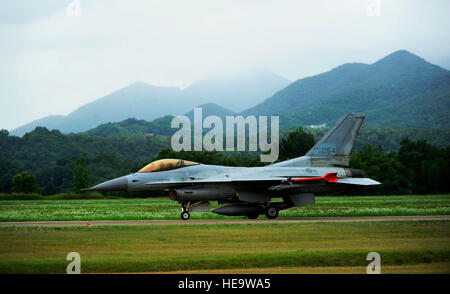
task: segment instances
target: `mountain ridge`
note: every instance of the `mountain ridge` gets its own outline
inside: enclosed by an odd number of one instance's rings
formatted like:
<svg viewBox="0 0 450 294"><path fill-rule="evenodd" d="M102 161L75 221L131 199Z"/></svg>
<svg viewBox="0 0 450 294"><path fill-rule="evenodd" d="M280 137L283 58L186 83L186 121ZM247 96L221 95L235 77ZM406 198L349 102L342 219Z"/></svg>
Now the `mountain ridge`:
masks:
<svg viewBox="0 0 450 294"><path fill-rule="evenodd" d="M296 80L285 87L276 91L273 95L250 108L236 113L242 115L280 115L280 128L296 125L307 125L325 122L333 124L342 114L353 112L367 114L367 123L382 127L393 125L416 128L425 127L450 127L450 71L428 62L424 59L406 50L398 50L370 64L356 62L343 64L320 74ZM179 115L188 113L197 105L208 106L204 116L221 113L221 116L236 114L233 109L225 107L227 100L219 95L215 96L220 102L208 101L205 93L213 94L209 86L203 88L204 92L195 89L208 81L200 81L184 89L152 86L142 82L137 82L80 107L66 117L56 116L46 117L15 129L10 133L20 135L31 130L39 123L44 123L65 133L86 131L104 123L120 121L132 117L149 121L165 115ZM213 89L220 93L220 86ZM228 82L223 82L221 86L226 86Z"/></svg>
<svg viewBox="0 0 450 294"><path fill-rule="evenodd" d="M192 84L197 90L188 87L184 89L173 87L165 87L149 85L143 82L135 82L123 88L119 89L77 108L66 116L58 116L58 120L53 116L49 116L38 119L12 130L11 134L20 136L32 130L37 126L42 126L52 129L57 129L64 133L79 132L86 131L104 123L121 121L132 117L149 121L165 115L182 115L198 105L208 103L218 103L227 101L233 105L241 104L246 101L252 105L262 101L289 83L289 81L275 74L266 72L259 72L222 80L215 78L213 84L208 80L200 81ZM248 87L246 90L243 86L247 80L253 83L263 82L267 86L262 89ZM213 92L215 85L220 89L234 88L232 85L237 85L241 89L227 90L224 95L219 92L215 97ZM229 99L223 98L226 93L233 93L234 96ZM195 94L196 90L204 94Z"/></svg>
<svg viewBox="0 0 450 294"><path fill-rule="evenodd" d="M450 71L429 63L422 58L405 50L399 50L371 64L355 63L349 63L341 65L327 72L315 76L297 80L287 87L261 103L240 113L244 115L281 115L284 119L282 123L284 127L298 124L313 124L324 122L332 123L343 114L353 112L367 114L367 122L379 126L386 126L394 124L406 127L448 127L450 123L449 117L450 101ZM387 116L394 113L398 114L395 120Z"/></svg>

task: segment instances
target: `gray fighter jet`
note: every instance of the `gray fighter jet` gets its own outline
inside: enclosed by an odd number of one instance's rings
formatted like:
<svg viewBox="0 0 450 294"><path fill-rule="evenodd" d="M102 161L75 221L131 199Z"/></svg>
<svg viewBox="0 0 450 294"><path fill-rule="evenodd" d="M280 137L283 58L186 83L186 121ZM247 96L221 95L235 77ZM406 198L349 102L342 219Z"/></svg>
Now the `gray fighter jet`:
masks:
<svg viewBox="0 0 450 294"><path fill-rule="evenodd" d="M96 191L138 191L160 189L167 189L170 199L180 202L182 208L181 219L188 220L192 211L210 211L211 206L210 201L216 201L220 204L227 204L211 211L218 214L229 216L246 216L253 219L264 213L270 219L276 218L281 210L296 206L299 207L315 203L315 195L326 194L347 191L359 186L376 185L381 183L368 178L364 178L363 171L348 168L350 155L355 139L366 115L348 114L341 118L305 156L292 159L262 167L233 167L202 164L190 161L178 159L165 159L154 161L135 173L120 177L97 185L89 189Z"/></svg>

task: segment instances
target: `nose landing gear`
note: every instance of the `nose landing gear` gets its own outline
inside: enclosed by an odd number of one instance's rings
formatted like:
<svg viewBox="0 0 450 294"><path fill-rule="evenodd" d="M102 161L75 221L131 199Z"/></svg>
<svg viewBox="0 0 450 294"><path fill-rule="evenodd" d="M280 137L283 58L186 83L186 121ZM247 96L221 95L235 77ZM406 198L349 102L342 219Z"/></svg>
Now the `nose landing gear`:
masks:
<svg viewBox="0 0 450 294"><path fill-rule="evenodd" d="M182 210L181 215L180 215L182 220L188 220L190 217L189 208L190 202L183 202L182 205Z"/></svg>
<svg viewBox="0 0 450 294"><path fill-rule="evenodd" d="M181 219L184 220L188 220L190 217L190 213L188 211L184 210L183 210L181 214Z"/></svg>

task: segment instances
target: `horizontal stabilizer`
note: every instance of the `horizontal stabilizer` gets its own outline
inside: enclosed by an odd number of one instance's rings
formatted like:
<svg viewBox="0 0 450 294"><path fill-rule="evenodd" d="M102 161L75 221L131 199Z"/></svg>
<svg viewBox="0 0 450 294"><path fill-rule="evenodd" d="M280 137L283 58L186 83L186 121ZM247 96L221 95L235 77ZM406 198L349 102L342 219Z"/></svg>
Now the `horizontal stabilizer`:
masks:
<svg viewBox="0 0 450 294"><path fill-rule="evenodd" d="M378 185L382 183L376 181L369 178L344 178L338 180L338 183L346 184L361 185L366 185L364 186L371 185Z"/></svg>
<svg viewBox="0 0 450 294"><path fill-rule="evenodd" d="M326 173L324 176L320 177L297 178L292 179L295 182L303 182L310 181L325 180L326 182L333 183L349 184L358 185L377 185L382 184L369 178L342 178L338 179L337 174L338 173Z"/></svg>

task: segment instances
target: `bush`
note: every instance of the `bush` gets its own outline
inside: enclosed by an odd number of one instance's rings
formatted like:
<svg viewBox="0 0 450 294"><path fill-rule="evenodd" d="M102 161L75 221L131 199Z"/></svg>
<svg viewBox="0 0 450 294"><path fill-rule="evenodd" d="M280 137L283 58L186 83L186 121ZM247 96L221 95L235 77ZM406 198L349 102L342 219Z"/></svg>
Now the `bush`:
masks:
<svg viewBox="0 0 450 294"><path fill-rule="evenodd" d="M3 200L40 200L45 199L45 197L41 195L37 194L32 194L18 193L14 193L12 194L0 194L0 201Z"/></svg>

